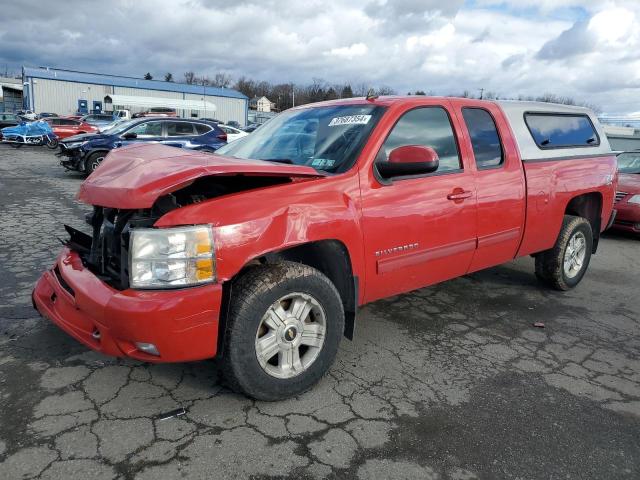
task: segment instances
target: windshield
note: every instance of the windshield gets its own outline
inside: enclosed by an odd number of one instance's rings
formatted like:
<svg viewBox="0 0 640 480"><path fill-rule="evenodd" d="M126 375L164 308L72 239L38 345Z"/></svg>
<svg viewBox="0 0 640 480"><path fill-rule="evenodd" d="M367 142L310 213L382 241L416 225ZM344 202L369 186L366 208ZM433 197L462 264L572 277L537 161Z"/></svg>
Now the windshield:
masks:
<svg viewBox="0 0 640 480"><path fill-rule="evenodd" d="M620 173L636 174L640 173L640 151L636 152L626 152L618 155L617 159L618 165L618 169Z"/></svg>
<svg viewBox="0 0 640 480"><path fill-rule="evenodd" d="M139 120L122 120L118 121L110 127L102 131L103 134L116 135L121 133L133 125L139 122Z"/></svg>
<svg viewBox="0 0 640 480"><path fill-rule="evenodd" d="M366 140L384 111L382 107L364 104L365 105L343 105L307 108L283 112L247 136L221 147L216 153L237 158L267 160L310 166L316 169L332 173L344 172L352 166Z"/></svg>

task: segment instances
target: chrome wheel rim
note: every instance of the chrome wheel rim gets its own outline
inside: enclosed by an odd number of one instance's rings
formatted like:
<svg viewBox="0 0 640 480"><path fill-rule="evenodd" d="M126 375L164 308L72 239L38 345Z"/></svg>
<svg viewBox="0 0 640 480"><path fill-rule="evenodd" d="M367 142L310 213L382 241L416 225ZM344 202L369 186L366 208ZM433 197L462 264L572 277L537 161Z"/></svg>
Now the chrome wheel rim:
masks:
<svg viewBox="0 0 640 480"><path fill-rule="evenodd" d="M91 169L92 171L96 169L102 161L103 161L104 157L99 157L97 158L91 162Z"/></svg>
<svg viewBox="0 0 640 480"><path fill-rule="evenodd" d="M256 357L263 370L271 376L283 379L295 377L308 369L317 359L323 347L326 334L326 314L317 300L310 295L304 293L296 292L284 296L272 304L262 318L256 333L255 346Z"/></svg>
<svg viewBox="0 0 640 480"><path fill-rule="evenodd" d="M581 270L585 260L587 244L585 235L581 232L578 231L572 235L568 243L564 256L564 273L567 278L575 278Z"/></svg>

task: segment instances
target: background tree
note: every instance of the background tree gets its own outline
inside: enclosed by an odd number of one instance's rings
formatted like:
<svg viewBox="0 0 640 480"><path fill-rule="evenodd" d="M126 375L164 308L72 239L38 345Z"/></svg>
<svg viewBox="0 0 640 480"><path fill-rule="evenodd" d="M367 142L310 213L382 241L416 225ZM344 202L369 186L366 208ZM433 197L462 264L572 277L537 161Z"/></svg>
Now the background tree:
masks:
<svg viewBox="0 0 640 480"><path fill-rule="evenodd" d="M147 80L152 80L153 78L153 76L148 72L144 75L144 79Z"/></svg>
<svg viewBox="0 0 640 480"><path fill-rule="evenodd" d="M173 82L173 77L172 73L169 72L165 74L164 79L167 82Z"/></svg>
<svg viewBox="0 0 640 480"><path fill-rule="evenodd" d="M227 74L223 73L216 73L212 81L212 85L216 87L223 88L228 88L231 86L232 80L231 76Z"/></svg>
<svg viewBox="0 0 640 480"><path fill-rule="evenodd" d="M184 75L185 83L190 84L194 84L195 82L196 76L194 72L192 71L188 71L184 73Z"/></svg>

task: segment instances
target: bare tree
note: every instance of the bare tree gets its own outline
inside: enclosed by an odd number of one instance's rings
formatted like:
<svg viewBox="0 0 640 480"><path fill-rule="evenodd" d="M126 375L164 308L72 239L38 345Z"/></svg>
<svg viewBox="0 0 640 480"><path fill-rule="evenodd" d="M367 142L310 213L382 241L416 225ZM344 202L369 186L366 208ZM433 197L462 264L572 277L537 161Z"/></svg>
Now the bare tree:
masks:
<svg viewBox="0 0 640 480"><path fill-rule="evenodd" d="M188 71L184 73L184 75L185 83L190 84L194 84L196 79L196 76L194 72L192 71Z"/></svg>
<svg viewBox="0 0 640 480"><path fill-rule="evenodd" d="M216 87L223 88L229 88L232 82L232 79L230 75L223 73L216 73L212 81L212 85Z"/></svg>

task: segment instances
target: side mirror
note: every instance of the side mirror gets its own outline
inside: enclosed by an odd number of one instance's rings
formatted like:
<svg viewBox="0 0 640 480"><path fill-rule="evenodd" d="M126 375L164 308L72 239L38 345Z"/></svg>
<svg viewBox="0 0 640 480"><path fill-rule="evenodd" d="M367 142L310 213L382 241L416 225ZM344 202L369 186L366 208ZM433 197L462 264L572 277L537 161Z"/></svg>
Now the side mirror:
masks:
<svg viewBox="0 0 640 480"><path fill-rule="evenodd" d="M388 161L380 162L376 162L376 166L379 173L383 178L391 178L399 176L424 175L437 171L439 164L438 154L433 148L419 145L408 145L395 148L390 152Z"/></svg>
<svg viewBox="0 0 640 480"><path fill-rule="evenodd" d="M134 132L128 132L124 134L122 138L128 140L132 139L136 139L137 138L137 134Z"/></svg>

